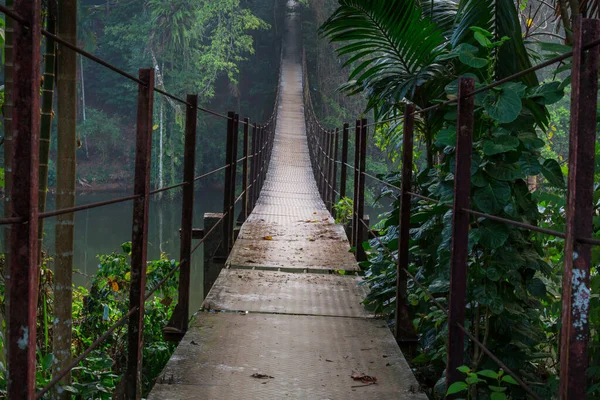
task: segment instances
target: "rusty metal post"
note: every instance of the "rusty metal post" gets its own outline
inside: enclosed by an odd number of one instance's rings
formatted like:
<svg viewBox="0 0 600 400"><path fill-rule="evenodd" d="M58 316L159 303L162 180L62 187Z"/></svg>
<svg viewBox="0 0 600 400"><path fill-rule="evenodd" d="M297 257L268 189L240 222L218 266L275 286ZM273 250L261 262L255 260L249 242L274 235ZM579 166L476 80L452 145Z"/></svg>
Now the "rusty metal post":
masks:
<svg viewBox="0 0 600 400"><path fill-rule="evenodd" d="M355 129L355 141L354 164L354 179L353 202L352 236L351 241L353 246L357 247L357 236L359 220L359 216L357 207L359 202L358 197L359 189L358 191L359 179L360 153L361 125L361 120L356 120Z"/></svg>
<svg viewBox="0 0 600 400"><path fill-rule="evenodd" d="M248 195L249 203L249 212L251 213L255 206L256 201L257 183L257 175L256 171L257 167L257 153L258 149L257 142L257 128L256 124L252 124L251 147L252 156L250 170L250 186Z"/></svg>
<svg viewBox="0 0 600 400"><path fill-rule="evenodd" d="M317 155L316 159L318 171L318 185L319 193L322 200L323 198L323 179L322 156L322 130L319 126L317 129L317 146L316 151Z"/></svg>
<svg viewBox="0 0 600 400"><path fill-rule="evenodd" d="M227 249L228 255L233 246L233 236L236 223L235 212L235 203L237 198L236 193L237 169L238 144L239 130L239 116L236 112L234 116L234 121L232 141L232 164L230 182L230 217L228 220L229 225L228 227L230 235L229 246Z"/></svg>
<svg viewBox="0 0 600 400"><path fill-rule="evenodd" d="M334 148L335 134L335 130L333 129L329 131L328 156L329 160L327 174L328 172L328 193L327 202L330 213L333 213L333 203L335 195L335 189L333 172L333 168L335 163L334 154L335 150Z"/></svg>
<svg viewBox="0 0 600 400"><path fill-rule="evenodd" d="M329 201L331 189L331 178L330 174L331 158L330 156L331 152L331 140L332 134L331 130L325 130L324 135L325 133L324 140L325 138L324 147L325 152L324 157L324 166L323 164L324 172L324 178L325 182L324 189L324 195L323 200L328 211L330 207Z"/></svg>
<svg viewBox="0 0 600 400"><path fill-rule="evenodd" d="M366 180L364 174L366 170L367 137L367 119L362 119L360 129L359 177L358 192L358 204L356 208L358 213L357 228L357 242L356 246L357 250L357 262L366 261L367 257L362 244L366 238L366 229L361 221L365 221L364 217L365 197L365 184Z"/></svg>
<svg viewBox="0 0 600 400"><path fill-rule="evenodd" d="M337 188L337 177L338 173L337 164L338 157L339 139L339 129L336 127L334 137L334 144L332 169L333 169L332 174L332 185L333 187L331 199L331 212L334 213L334 206L336 202L336 194L335 192Z"/></svg>
<svg viewBox="0 0 600 400"><path fill-rule="evenodd" d="M410 217L411 209L411 195L407 193L412 190L412 172L414 137L414 105L408 103L405 107L404 120L402 170L401 203L398 236L398 256L396 290L395 329L395 337L398 342L413 342L416 338L412 322L408 314L407 277L407 272L409 265Z"/></svg>
<svg viewBox="0 0 600 400"><path fill-rule="evenodd" d="M233 212L230 212L231 206L231 186L232 170L233 150L234 136L235 116L235 112L228 112L226 148L226 165L224 181L224 196L223 213L224 217L223 222L223 238L222 242L223 250L223 256L227 257L230 250L233 233L230 229L230 221L233 217Z"/></svg>
<svg viewBox="0 0 600 400"><path fill-rule="evenodd" d="M243 152L244 160L243 164L242 181L242 190L243 192L241 201L242 205L240 215L239 222L244 223L248 215L248 190L249 192L248 183L248 177L249 140L249 131L250 123L248 118L244 118L243 139Z"/></svg>
<svg viewBox="0 0 600 400"><path fill-rule="evenodd" d="M259 184L258 188L257 199L259 197L263 187L265 178L265 170L266 146L266 142L264 126L261 126L259 129L260 154L259 161Z"/></svg>
<svg viewBox="0 0 600 400"><path fill-rule="evenodd" d="M343 127L342 140L341 170L340 173L340 198L346 197L347 175L348 152L349 130L349 124L345 123Z"/></svg>
<svg viewBox="0 0 600 400"><path fill-rule="evenodd" d="M13 225L10 234L10 260L8 334L8 373L7 394L9 399L35 399L36 363L36 323L38 295L38 254L37 247L38 225L38 186L40 111L39 83L41 79L40 68L40 35L41 7L39 1L15 0L13 10L27 22L28 27L14 22L14 74L12 120L12 161L11 165L13 176L10 193L12 197L12 216L25 218L25 223Z"/></svg>
<svg viewBox="0 0 600 400"><path fill-rule="evenodd" d="M567 201L566 230L562 298L562 317L560 359L560 399L582 399L586 398L587 384L589 325L591 246L577 241L578 238L590 238L593 233L593 200L596 130L599 48L595 47L586 51L582 51L583 44L600 38L600 20L578 18L574 26L573 47L569 165Z"/></svg>
<svg viewBox="0 0 600 400"><path fill-rule="evenodd" d="M464 324L466 301L469 215L462 210L470 207L470 189L472 142L474 119L474 97L467 95L474 90L474 80L470 78L459 78L457 140L455 158L455 176L453 224L452 231L450 293L449 315L448 324L449 328L447 366L446 374L447 378L447 386L462 379L462 374L456 369L463 364L464 340L464 333L456 324Z"/></svg>
<svg viewBox="0 0 600 400"><path fill-rule="evenodd" d="M139 79L144 83L139 85L138 98L136 148L135 169L134 194L141 196L135 199L133 203L132 244L130 282L130 298L129 305L130 309L138 308L129 318L128 331L128 350L127 365L124 377L126 397L130 399L141 399L141 379L143 336L143 324L145 296L149 202L150 175L152 140L154 89L154 69L139 69Z"/></svg>
<svg viewBox="0 0 600 400"><path fill-rule="evenodd" d="M188 330L191 271L191 256L193 224L195 163L196 149L197 115L198 95L188 95L187 100L186 115L183 176L186 183L183 187L182 202L182 213L180 243L180 266L178 297L178 303L169 322L169 326L175 328L183 333Z"/></svg>

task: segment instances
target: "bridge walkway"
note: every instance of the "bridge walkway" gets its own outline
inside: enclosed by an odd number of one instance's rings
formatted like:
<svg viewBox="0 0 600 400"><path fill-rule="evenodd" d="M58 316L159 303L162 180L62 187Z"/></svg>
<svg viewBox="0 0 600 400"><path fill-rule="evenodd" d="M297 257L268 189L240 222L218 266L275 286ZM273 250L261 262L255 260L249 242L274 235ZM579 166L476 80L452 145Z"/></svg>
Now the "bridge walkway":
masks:
<svg viewBox="0 0 600 400"><path fill-rule="evenodd" d="M150 399L278 399L291 398L314 399L426 399L385 322L365 311L361 304L366 289L354 272L359 270L342 226L336 224L320 198L311 167L304 120L301 61L296 40L296 24L291 14L286 49L283 60L279 112L274 146L266 181L256 206L242 227L226 265L151 393ZM376 385L353 379L352 375L376 377Z"/></svg>

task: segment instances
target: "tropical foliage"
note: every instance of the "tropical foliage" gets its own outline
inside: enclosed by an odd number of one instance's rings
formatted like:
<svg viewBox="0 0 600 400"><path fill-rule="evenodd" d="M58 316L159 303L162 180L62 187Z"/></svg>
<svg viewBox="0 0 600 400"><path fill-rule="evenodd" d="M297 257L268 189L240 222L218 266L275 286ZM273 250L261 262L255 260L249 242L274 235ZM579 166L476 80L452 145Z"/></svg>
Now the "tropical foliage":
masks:
<svg viewBox="0 0 600 400"><path fill-rule="evenodd" d="M367 108L379 119L399 117L407 101L422 110L456 97L459 76L473 77L477 88L530 67L530 52L522 36L518 9L512 1L467 0L456 3L440 0L418 2L413 0L339 0L339 7L321 27L321 33L339 46L337 52L351 71L349 81L340 88L349 95L361 94L368 99ZM484 218L473 218L470 224L467 323L468 329L509 367L517 371L544 398L552 398L557 389L557 365L562 257L562 242ZM475 96L475 122L471 176L471 209L535 225L560 227L564 222L565 181L559 160L565 157L564 148L552 147L543 139L564 142L566 125L563 98L571 82L562 72L561 79L555 77L541 83L534 72ZM446 307L448 298L452 211L445 205L453 201L456 131L456 104L450 104L417 115L418 146L425 145L425 156L416 160L413 186L421 193L436 200L439 204L413 199L411 219L411 272L419 283L409 279L409 299L413 324L419 335L419 355L412 360L423 382L432 388L432 396L444 396L447 327L446 314L432 303L429 294ZM366 245L370 255L366 275L371 291L364 303L375 312L391 316L395 306L396 263L383 248L380 242L394 252L398 249L397 228L400 201L395 191L386 188L382 195L394 201L392 211L385 213L376 227L381 236ZM470 341L464 351L472 382L465 386L469 394L497 397L493 389L473 380L479 370L497 370L497 365ZM402 145L402 122L399 118L374 132L374 138L394 154ZM541 58L566 48L552 43L537 48L536 56ZM400 186L398 170L379 175L393 186ZM598 396L598 374L593 372L590 396ZM525 398L524 392L518 387L511 387L511 398ZM596 349L590 359L597 364Z"/></svg>
<svg viewBox="0 0 600 400"><path fill-rule="evenodd" d="M131 243L123 243L121 251L98 256L99 263L97 273L92 279L89 287L75 287L73 295L73 325L72 354L79 354L87 348L128 312L129 303L130 265ZM111 399L119 383L126 363L127 324L115 331L73 370L73 383L64 389L72 393L75 398L92 399ZM166 326L175 304L178 284L178 272L170 276L155 296L146 303L144 319L144 339L143 358L153 362L143 364L142 381L144 394L148 393L175 348L175 344L167 342L163 339L162 327ZM39 290L41 294L38 313L38 356L36 384L39 390L52 379L52 365L54 358L52 351L53 290L54 282L52 270L43 265ZM160 259L148 262L147 291L153 289L177 265L164 254ZM6 372L5 365L0 363L0 397L6 396ZM0 309L4 311L5 287L3 280L0 285ZM4 337L0 334L0 349L4 352ZM4 257L0 260L4 265Z"/></svg>

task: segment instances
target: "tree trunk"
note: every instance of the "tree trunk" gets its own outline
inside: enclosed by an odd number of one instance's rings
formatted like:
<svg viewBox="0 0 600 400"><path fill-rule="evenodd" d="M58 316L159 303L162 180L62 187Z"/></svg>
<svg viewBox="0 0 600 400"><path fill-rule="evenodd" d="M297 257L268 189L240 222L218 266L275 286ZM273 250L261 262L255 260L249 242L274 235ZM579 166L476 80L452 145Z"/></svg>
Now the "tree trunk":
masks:
<svg viewBox="0 0 600 400"><path fill-rule="evenodd" d="M58 97L57 185L56 208L61 209L71 207L75 204L76 155L77 81L77 54L63 46L59 46L57 83ZM73 246L74 242L74 213L57 216L56 229L55 288L54 351L55 362L52 369L55 374L63 369L71 362L72 293ZM77 0L60 0L59 4L58 21L58 35L65 40L75 45L77 41ZM59 399L70 399L70 393L58 390L53 393L53 397ZM70 383L71 378L69 373L60 383L66 385Z"/></svg>
<svg viewBox="0 0 600 400"><path fill-rule="evenodd" d="M86 109L85 86L84 75L83 60L83 56L79 55L80 65L81 84L82 100L82 119L85 123L86 119ZM85 151L86 159L89 159L89 148L88 143L87 136L83 137Z"/></svg>
<svg viewBox="0 0 600 400"><path fill-rule="evenodd" d="M42 106L40 126L40 152L39 175L39 188L38 192L39 200L39 213L46 211L46 204L48 184L48 165L50 149L50 139L53 117L53 105L54 95L56 60L56 44L52 39L46 38L46 48L44 56L45 61L43 79ZM56 1L49 1L48 8L46 30L52 34L56 34ZM43 262L41 254L42 250L44 227L44 219L39 220L38 243L38 250L40 267Z"/></svg>

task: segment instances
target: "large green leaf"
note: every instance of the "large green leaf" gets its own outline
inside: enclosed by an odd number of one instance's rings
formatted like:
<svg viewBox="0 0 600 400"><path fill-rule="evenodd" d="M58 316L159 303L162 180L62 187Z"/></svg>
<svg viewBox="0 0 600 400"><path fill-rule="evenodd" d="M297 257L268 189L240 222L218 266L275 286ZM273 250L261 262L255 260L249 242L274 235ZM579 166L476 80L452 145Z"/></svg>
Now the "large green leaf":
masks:
<svg viewBox="0 0 600 400"><path fill-rule="evenodd" d="M561 87L561 82L555 81L534 88L528 91L527 97L533 99L537 102L541 104L548 105L556 103L564 97L564 91Z"/></svg>
<svg viewBox="0 0 600 400"><path fill-rule="evenodd" d="M542 172L543 176L547 179L550 184L551 185L558 188L564 188L565 186L564 176L561 169L560 164L555 160L551 159L547 159L542 166Z"/></svg>
<svg viewBox="0 0 600 400"><path fill-rule="evenodd" d="M500 92L491 90L485 100L483 105L490 117L500 123L509 123L515 120L519 115L522 109L522 101L519 93L512 88L507 86L502 88Z"/></svg>
<svg viewBox="0 0 600 400"><path fill-rule="evenodd" d="M478 243L489 249L496 249L504 245L504 243L508 240L509 236L509 229L505 224L497 223L493 221L487 221L487 223L482 224L477 228L472 231L476 231L472 234L477 237Z"/></svg>
<svg viewBox="0 0 600 400"><path fill-rule="evenodd" d="M503 181L512 181L523 177L522 171L520 169L518 165L514 164L496 163L498 164L491 164L486 166L486 171L489 175L498 180Z"/></svg>
<svg viewBox="0 0 600 400"><path fill-rule="evenodd" d="M518 163L523 173L527 176L533 176L537 175L541 173L542 167L538 159L538 157L530 153L526 153L524 152L521 157Z"/></svg>
<svg viewBox="0 0 600 400"><path fill-rule="evenodd" d="M328 20L321 26L320 33L334 42L343 43L337 51L339 55L354 55L344 65L350 66L360 59L361 63L351 72L350 80L355 80L344 87L352 95L364 90L370 91L369 109L392 99L397 102L410 95L421 85L430 80L434 79L442 73L443 67L434 60L443 51L444 38L440 30L428 16L424 15L417 0L339 0L340 6ZM452 7L442 7L444 13L452 13Z"/></svg>
<svg viewBox="0 0 600 400"><path fill-rule="evenodd" d="M502 210L502 209L509 201L511 197L511 191L510 186L508 183L495 180L488 181L486 186L475 189L473 198L475 204L482 212L490 214L495 214Z"/></svg>
<svg viewBox="0 0 600 400"><path fill-rule="evenodd" d="M496 137L491 140L484 140L483 145L483 150L485 155L490 156L507 152L517 149L520 143L518 138L508 135Z"/></svg>

